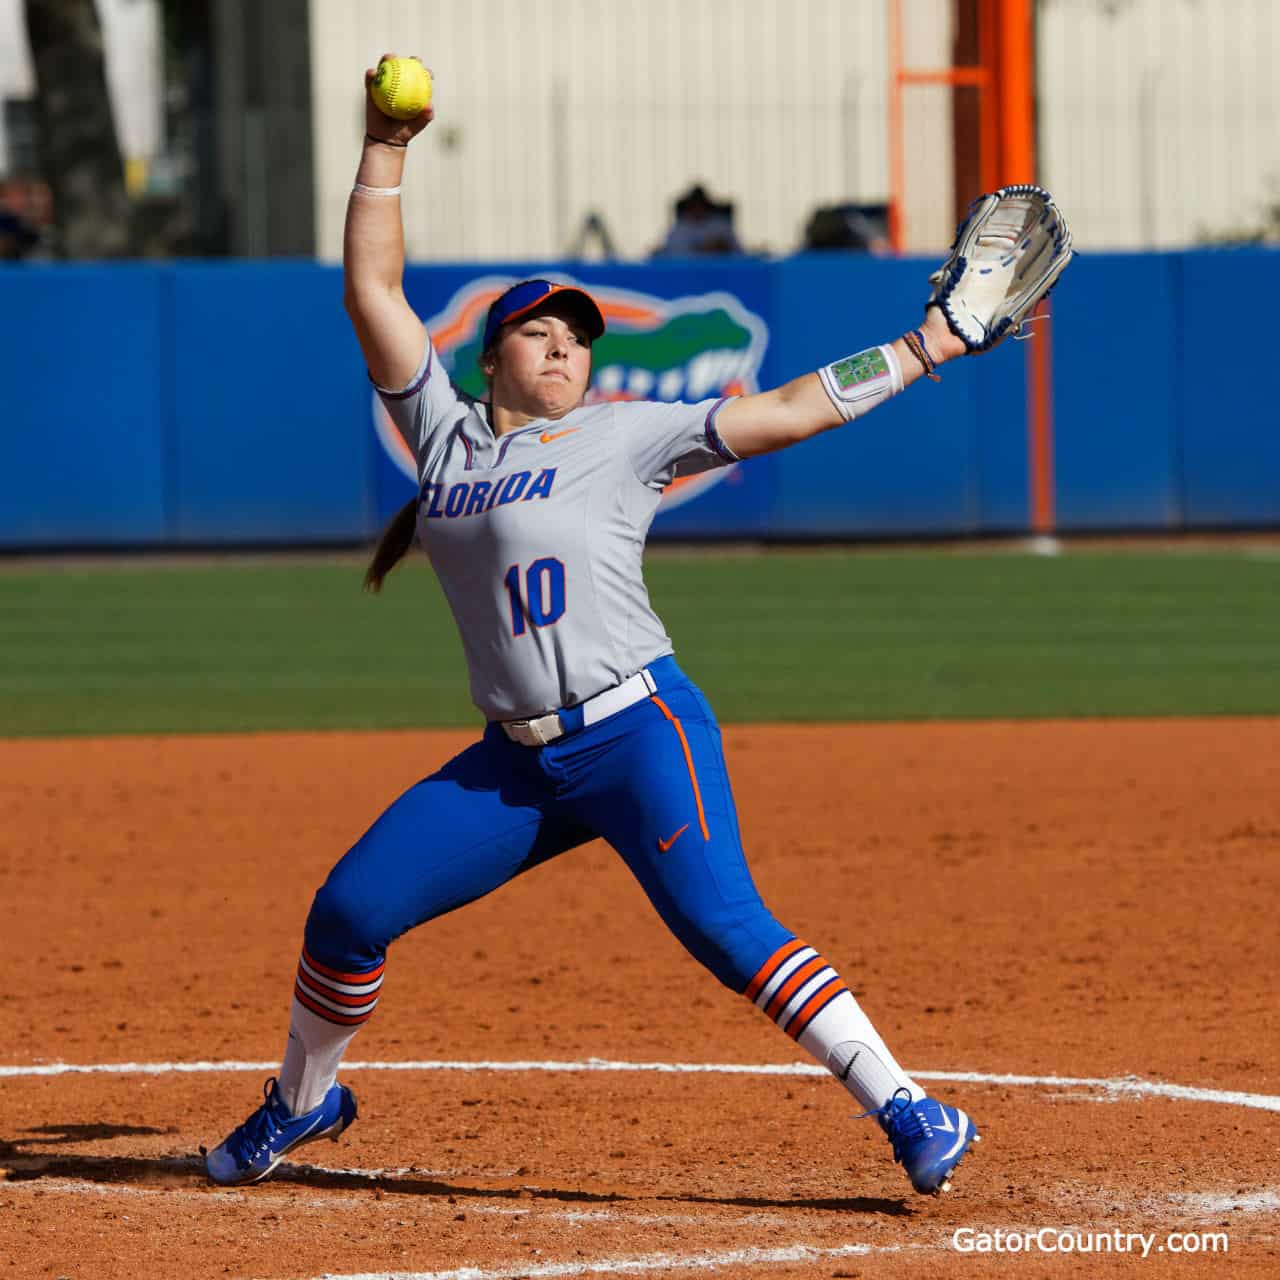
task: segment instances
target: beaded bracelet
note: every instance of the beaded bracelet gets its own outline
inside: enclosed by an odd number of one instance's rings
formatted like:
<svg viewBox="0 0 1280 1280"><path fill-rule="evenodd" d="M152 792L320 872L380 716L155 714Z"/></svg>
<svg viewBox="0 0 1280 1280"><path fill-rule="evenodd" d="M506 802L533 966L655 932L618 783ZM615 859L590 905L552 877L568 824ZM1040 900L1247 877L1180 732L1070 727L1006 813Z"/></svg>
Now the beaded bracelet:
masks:
<svg viewBox="0 0 1280 1280"><path fill-rule="evenodd" d="M904 333L903 340L908 349L921 365L929 379L936 383L942 381L935 371L936 366L925 345L922 331L915 330Z"/></svg>

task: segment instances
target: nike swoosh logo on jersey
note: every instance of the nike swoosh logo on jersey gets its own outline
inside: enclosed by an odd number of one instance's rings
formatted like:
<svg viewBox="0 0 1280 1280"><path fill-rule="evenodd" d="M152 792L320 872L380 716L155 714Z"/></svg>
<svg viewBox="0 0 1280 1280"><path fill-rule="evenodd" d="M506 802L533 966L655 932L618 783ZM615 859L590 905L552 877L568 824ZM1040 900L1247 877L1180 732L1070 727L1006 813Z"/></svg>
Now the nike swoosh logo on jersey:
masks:
<svg viewBox="0 0 1280 1280"><path fill-rule="evenodd" d="M580 430L580 428L570 428L555 432L541 432L539 439L540 442L546 444Z"/></svg>
<svg viewBox="0 0 1280 1280"><path fill-rule="evenodd" d="M688 828L689 824L687 823L682 826L667 839L658 838L657 843L659 851L663 853L667 852L680 837Z"/></svg>

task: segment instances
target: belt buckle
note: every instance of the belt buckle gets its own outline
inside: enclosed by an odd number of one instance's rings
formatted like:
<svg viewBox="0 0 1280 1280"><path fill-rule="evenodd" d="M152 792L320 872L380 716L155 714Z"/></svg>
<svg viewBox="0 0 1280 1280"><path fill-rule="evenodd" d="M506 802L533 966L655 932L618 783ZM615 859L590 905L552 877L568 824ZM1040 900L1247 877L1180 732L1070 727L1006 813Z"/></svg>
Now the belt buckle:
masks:
<svg viewBox="0 0 1280 1280"><path fill-rule="evenodd" d="M547 745L562 736L562 732L558 713L553 713L537 718L504 723L504 730L509 738L521 745L532 747Z"/></svg>

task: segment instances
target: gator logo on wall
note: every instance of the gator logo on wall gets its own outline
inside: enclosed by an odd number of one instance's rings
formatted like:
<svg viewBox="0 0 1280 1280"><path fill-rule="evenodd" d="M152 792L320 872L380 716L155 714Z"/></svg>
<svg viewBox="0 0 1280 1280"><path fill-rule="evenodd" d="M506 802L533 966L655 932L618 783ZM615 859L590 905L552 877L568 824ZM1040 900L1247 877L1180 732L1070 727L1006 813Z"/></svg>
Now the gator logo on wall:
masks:
<svg viewBox="0 0 1280 1280"><path fill-rule="evenodd" d="M730 293L720 292L666 299L606 286L586 285L606 316L607 333L593 345L593 380L587 396L588 403L610 400L649 399L690 402L758 391L758 376L768 337L766 324ZM485 389L478 365L484 318L491 302L515 280L507 277L488 277L460 289L441 312L425 321L441 360L455 384L472 396L483 396ZM383 448L400 471L416 485L415 462L375 393L373 397L374 425ZM683 504L723 480L732 466L676 480L663 494L662 509ZM566 276L551 276L560 283L579 283Z"/></svg>

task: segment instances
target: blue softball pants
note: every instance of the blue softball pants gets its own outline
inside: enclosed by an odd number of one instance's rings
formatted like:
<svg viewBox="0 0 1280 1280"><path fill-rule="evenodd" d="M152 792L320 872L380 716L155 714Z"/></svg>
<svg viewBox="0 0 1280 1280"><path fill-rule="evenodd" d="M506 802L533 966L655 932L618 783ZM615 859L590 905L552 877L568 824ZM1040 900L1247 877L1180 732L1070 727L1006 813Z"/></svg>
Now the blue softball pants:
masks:
<svg viewBox="0 0 1280 1280"><path fill-rule="evenodd" d="M718 726L706 699L669 656L649 665L658 692L598 723L536 749L509 741L499 725L488 724L482 739L399 797L337 865L315 897L306 925L305 940L308 955L342 974L362 973L380 964L390 943L408 930L487 894L521 873L598 836L620 854L667 925L688 951L733 991L742 992L768 959L793 937L764 908L745 861Z"/></svg>

